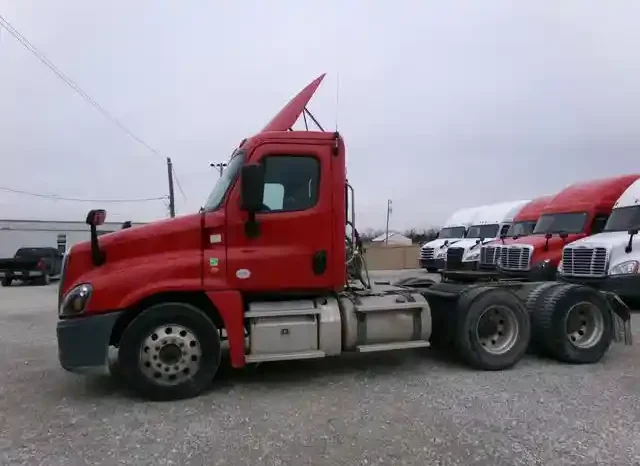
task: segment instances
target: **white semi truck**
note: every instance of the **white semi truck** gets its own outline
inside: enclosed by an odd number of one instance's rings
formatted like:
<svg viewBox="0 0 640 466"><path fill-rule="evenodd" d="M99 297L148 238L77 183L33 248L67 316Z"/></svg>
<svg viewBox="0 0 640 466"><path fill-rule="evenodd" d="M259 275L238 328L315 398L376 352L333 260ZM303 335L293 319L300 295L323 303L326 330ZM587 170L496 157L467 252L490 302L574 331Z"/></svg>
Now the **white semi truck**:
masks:
<svg viewBox="0 0 640 466"><path fill-rule="evenodd" d="M430 272L436 272L444 267L444 263L448 247L465 238L468 227L472 224L477 209L481 209L484 207L480 207L464 208L457 211L446 221L443 227L439 232L437 238L422 245L419 258L420 266Z"/></svg>
<svg viewBox="0 0 640 466"><path fill-rule="evenodd" d="M631 184L617 201L604 229L601 233L578 240L567 245L563 249L562 260L557 268L560 280L593 286L603 290L616 292L629 306L640 304L640 240L638 233L640 226L640 179Z"/></svg>
<svg viewBox="0 0 640 466"><path fill-rule="evenodd" d="M484 206L477 209L474 216L473 223L468 229L466 237L453 246L448 248L445 260L445 271L476 270L482 245L486 244L499 238L507 232L513 223L515 217L530 200L519 200L515 201L505 202Z"/></svg>

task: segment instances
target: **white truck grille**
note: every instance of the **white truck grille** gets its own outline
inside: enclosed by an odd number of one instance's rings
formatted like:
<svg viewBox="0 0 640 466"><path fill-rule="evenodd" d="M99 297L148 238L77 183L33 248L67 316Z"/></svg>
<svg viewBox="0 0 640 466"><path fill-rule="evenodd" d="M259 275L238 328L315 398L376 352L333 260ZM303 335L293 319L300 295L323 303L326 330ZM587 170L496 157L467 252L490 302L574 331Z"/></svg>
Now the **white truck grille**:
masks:
<svg viewBox="0 0 640 466"><path fill-rule="evenodd" d="M496 265L497 261L500 251L500 246L482 246L480 252L480 256L479 261L480 265Z"/></svg>
<svg viewBox="0 0 640 466"><path fill-rule="evenodd" d="M421 249L420 254L420 258L424 260L428 260L435 259L435 248L431 247L426 247Z"/></svg>
<svg viewBox="0 0 640 466"><path fill-rule="evenodd" d="M565 247L563 251L562 264L563 274L569 276L594 277L601 277L606 275L608 254L607 249L603 247L597 247L593 248L582 246Z"/></svg>
<svg viewBox="0 0 640 466"><path fill-rule="evenodd" d="M520 271L526 271L530 269L530 264L533 247L529 245L509 245L505 246L500 246L500 252L498 260L498 264L503 270Z"/></svg>

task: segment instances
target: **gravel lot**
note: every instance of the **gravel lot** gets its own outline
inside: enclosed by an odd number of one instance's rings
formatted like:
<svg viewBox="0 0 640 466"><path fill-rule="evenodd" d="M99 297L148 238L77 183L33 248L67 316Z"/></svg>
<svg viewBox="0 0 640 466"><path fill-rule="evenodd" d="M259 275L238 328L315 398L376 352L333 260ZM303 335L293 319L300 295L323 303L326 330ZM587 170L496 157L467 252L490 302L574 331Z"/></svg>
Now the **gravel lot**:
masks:
<svg viewBox="0 0 640 466"><path fill-rule="evenodd" d="M0 289L0 438L0 464L78 465L82 464L189 465L371 465L375 464L458 465L640 465L640 348L616 345L601 363L590 366L570 366L528 356L515 369L500 373L475 372L427 351L376 355L355 355L341 359L294 363L267 364L237 372L226 371L210 392L196 399L169 403L153 403L137 400L107 377L81 377L67 373L58 366L55 337L56 287L15 287ZM635 314L634 333L640 335L640 315Z"/></svg>

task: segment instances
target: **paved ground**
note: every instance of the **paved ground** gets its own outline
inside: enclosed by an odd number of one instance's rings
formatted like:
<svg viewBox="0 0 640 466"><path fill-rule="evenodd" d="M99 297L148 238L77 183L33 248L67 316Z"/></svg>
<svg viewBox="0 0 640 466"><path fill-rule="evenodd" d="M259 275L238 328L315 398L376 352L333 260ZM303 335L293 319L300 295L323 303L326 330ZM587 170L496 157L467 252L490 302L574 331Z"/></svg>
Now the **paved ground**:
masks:
<svg viewBox="0 0 640 466"><path fill-rule="evenodd" d="M58 367L54 330L56 287L0 288L0 464L93 465L131 464L140 465L361 465L387 464L444 465L616 465L640 465L640 347L615 347L602 363L591 366L571 366L529 357L512 370L500 373L485 373L469 370L426 351L308 362L265 365L239 372L227 372L210 392L196 399L171 403L151 403L137 400L106 377L84 378L67 373ZM640 335L640 316L636 314L635 334Z"/></svg>

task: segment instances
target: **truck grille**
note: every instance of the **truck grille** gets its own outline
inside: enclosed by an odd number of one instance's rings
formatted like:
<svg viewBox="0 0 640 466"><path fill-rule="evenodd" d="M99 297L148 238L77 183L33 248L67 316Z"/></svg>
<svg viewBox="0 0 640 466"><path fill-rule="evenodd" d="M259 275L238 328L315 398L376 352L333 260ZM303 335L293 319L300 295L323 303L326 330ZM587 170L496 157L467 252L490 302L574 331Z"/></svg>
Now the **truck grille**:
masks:
<svg viewBox="0 0 640 466"><path fill-rule="evenodd" d="M499 256L500 250L500 246L482 246L480 253L479 263L482 265L495 265Z"/></svg>
<svg viewBox="0 0 640 466"><path fill-rule="evenodd" d="M435 259L435 248L431 247L426 247L421 249L420 254L420 258L424 260L428 260Z"/></svg>
<svg viewBox="0 0 640 466"><path fill-rule="evenodd" d="M507 246L501 246L498 259L498 263L501 268L506 270L521 271L529 270L530 266L531 255L533 247L529 245L511 245Z"/></svg>
<svg viewBox="0 0 640 466"><path fill-rule="evenodd" d="M447 250L447 257L446 264L447 262L446 268L452 270L461 268L462 264L462 260L464 253L464 248L452 247Z"/></svg>
<svg viewBox="0 0 640 466"><path fill-rule="evenodd" d="M607 265L607 249L602 247L591 248L582 246L583 247L565 247L563 251L562 264L564 275L574 276L595 277L601 277L606 275Z"/></svg>

